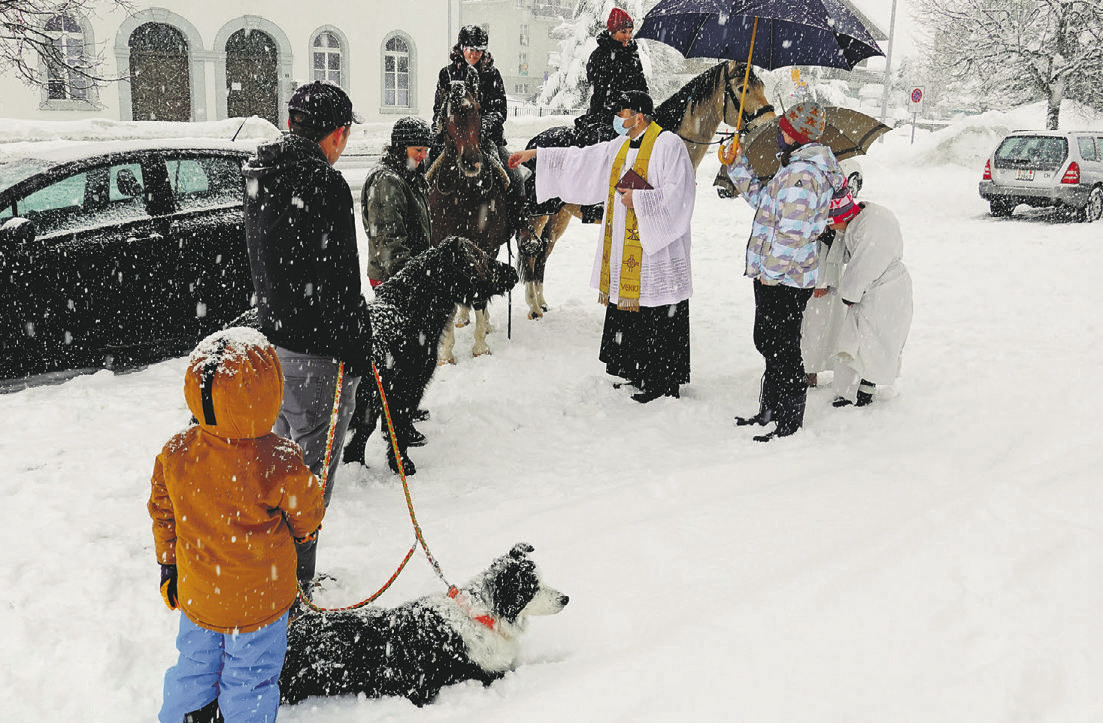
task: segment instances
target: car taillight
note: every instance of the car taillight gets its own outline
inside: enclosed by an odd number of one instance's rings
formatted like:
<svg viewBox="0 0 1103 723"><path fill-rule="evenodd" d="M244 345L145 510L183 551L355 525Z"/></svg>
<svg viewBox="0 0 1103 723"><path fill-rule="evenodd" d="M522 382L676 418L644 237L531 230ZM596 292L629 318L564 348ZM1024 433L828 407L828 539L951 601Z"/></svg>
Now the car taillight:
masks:
<svg viewBox="0 0 1103 723"><path fill-rule="evenodd" d="M988 181L992 181L991 167L991 163L990 159L986 161L984 169L982 180Z"/></svg>
<svg viewBox="0 0 1103 723"><path fill-rule="evenodd" d="M1064 175L1061 180L1061 184L1079 184L1080 180L1080 170L1078 164L1074 161L1069 164L1069 165Z"/></svg>

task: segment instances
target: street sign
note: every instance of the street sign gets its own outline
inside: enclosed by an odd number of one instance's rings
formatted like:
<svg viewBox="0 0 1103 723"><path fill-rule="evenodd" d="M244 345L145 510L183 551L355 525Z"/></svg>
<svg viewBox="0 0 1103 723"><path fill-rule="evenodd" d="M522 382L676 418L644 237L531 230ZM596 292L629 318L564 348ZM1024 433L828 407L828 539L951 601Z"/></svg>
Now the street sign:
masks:
<svg viewBox="0 0 1103 723"><path fill-rule="evenodd" d="M916 87L910 91L908 102L908 110L910 113L917 114L921 113L923 104L924 92L922 87Z"/></svg>

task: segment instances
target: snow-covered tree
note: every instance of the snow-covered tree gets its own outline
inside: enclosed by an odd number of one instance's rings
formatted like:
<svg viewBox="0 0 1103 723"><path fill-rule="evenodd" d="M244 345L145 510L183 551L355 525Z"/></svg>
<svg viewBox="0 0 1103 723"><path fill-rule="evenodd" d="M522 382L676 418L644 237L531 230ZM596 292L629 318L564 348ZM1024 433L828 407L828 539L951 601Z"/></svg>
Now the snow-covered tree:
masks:
<svg viewBox="0 0 1103 723"><path fill-rule="evenodd" d="M107 11L118 9L129 12L130 6L128 0L0 0L0 73L9 72L31 85L46 85L50 75L81 79L88 85L116 79L104 76L100 71L102 59L96 49L74 44L72 39L76 34L71 24L94 13L97 7Z"/></svg>
<svg viewBox="0 0 1103 723"><path fill-rule="evenodd" d="M974 92L989 102L1010 106L1040 100L1048 102L1047 128L1058 129L1061 103L1065 98L1099 106L1103 101L1103 4L1099 0L917 0L916 15L927 28L926 48L932 65L946 82Z"/></svg>

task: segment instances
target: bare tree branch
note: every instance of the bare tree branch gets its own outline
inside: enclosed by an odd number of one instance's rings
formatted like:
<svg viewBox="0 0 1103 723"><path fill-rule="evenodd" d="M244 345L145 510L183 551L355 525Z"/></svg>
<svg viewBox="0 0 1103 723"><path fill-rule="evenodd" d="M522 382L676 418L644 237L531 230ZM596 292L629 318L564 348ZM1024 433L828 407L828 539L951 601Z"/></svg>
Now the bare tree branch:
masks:
<svg viewBox="0 0 1103 723"><path fill-rule="evenodd" d="M73 53L71 47L59 41L59 31L50 27L51 21L58 23L54 18L67 17L78 23L94 15L97 9L131 11L130 0L0 0L0 72L10 72L30 85L45 86L49 80L42 72L43 66L56 74L79 80L88 86L116 81L122 77L103 72L103 52L83 43L80 53Z"/></svg>

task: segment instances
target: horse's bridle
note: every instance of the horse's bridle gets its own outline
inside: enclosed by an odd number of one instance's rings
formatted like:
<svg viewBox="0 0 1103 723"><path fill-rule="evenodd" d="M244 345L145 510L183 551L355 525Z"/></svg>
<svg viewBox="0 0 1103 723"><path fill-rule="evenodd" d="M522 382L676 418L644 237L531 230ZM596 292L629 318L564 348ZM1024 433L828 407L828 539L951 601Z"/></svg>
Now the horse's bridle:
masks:
<svg viewBox="0 0 1103 723"><path fill-rule="evenodd" d="M729 71L729 63L725 62L723 66L724 84L724 102L721 119L726 119L729 100L734 108L740 108L739 100L731 86L731 79L738 79L738 76L732 76ZM745 131L751 122L767 113L774 112L774 106L767 104L758 109L754 113L742 112L742 123L741 130ZM716 132L715 136L720 140L712 141L696 141L677 134L685 141L699 145L711 145L722 144L735 135L735 132L727 133Z"/></svg>

